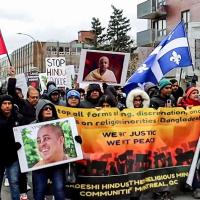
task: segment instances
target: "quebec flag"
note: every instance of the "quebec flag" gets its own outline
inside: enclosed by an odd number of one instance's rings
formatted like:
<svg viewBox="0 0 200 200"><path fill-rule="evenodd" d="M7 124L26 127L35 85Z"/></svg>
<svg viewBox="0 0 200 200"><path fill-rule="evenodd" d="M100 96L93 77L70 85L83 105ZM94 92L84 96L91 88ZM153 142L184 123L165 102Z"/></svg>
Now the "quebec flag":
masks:
<svg viewBox="0 0 200 200"><path fill-rule="evenodd" d="M166 36L154 50L147 58L145 61L137 70L127 81L123 89L126 94L130 92L133 89L137 87L141 87L147 82L151 82L155 84L157 84L162 78L166 73L175 68L192 66L192 61L187 38L184 26L184 23L181 21L168 36Z"/></svg>

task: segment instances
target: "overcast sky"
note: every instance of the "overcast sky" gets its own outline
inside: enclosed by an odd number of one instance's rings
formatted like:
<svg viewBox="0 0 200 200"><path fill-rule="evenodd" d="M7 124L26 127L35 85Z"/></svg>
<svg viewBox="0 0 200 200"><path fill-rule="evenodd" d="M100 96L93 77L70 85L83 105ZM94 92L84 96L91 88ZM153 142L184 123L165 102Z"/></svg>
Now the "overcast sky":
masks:
<svg viewBox="0 0 200 200"><path fill-rule="evenodd" d="M136 32L144 30L147 28L147 24L146 20L141 20L137 19L137 4L138 4L146 0L59 0L55 1L47 0L5 0L1 2L0 13L0 26L8 51L10 52L31 41L31 38L26 36L16 34L19 32L29 34L39 41L54 41L67 42L78 39L78 31L83 30L90 30L92 17L99 18L102 26L107 27L110 16L113 10L110 5L114 5L117 9L123 9L124 16L131 20L130 21L132 28L129 35L135 40Z"/></svg>

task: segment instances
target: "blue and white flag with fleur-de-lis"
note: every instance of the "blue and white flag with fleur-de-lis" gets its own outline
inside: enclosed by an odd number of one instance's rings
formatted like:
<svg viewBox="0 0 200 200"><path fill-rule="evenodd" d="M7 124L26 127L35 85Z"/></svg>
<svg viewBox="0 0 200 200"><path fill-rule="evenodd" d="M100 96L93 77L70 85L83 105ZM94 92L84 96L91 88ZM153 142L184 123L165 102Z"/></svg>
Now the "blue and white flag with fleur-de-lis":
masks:
<svg viewBox="0 0 200 200"><path fill-rule="evenodd" d="M127 81L123 89L126 94L130 92L133 89L137 87L142 87L144 86L146 82L151 82L155 84L156 84L161 80L163 76L171 70L175 68L192 66L192 61L187 38L184 26L184 23L181 21L168 36L166 36L154 50L147 58L144 63L137 70Z"/></svg>

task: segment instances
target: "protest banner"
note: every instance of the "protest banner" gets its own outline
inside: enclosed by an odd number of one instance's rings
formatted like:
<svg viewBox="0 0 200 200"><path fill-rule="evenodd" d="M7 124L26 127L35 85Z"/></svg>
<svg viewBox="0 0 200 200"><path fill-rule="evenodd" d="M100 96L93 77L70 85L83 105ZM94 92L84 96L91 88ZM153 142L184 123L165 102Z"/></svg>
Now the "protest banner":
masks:
<svg viewBox="0 0 200 200"><path fill-rule="evenodd" d="M129 197L135 193L139 193L150 190L152 191L161 191L165 189L172 190L176 188L181 182L185 183L196 146L199 135L200 128L199 124L200 118L200 107L196 107L186 110L182 108L160 108L157 110L151 108L139 109L125 109L121 112L116 108L99 110L93 109L79 109L57 106L57 111L60 118L71 116L75 117L79 133L83 141L82 147L85 159L76 163L77 177L76 183L67 184L67 190L70 190L74 198L81 199L94 199L105 198L112 199Z"/></svg>
<svg viewBox="0 0 200 200"><path fill-rule="evenodd" d="M75 121L73 117L69 117L71 118L66 118L62 119L49 121L40 123L36 123L28 125L16 127L12 130L14 130L15 141L20 143L22 146L18 152L19 159L21 171L24 172L31 171L61 164L75 161L80 160L83 158L81 147L74 139L75 136L78 135Z"/></svg>
<svg viewBox="0 0 200 200"><path fill-rule="evenodd" d="M130 55L129 53L101 51L93 50L82 49L81 52L80 64L79 68L78 81L79 83L83 82L96 83L96 82L101 83L103 82L108 83L114 85L122 85L125 83Z"/></svg>

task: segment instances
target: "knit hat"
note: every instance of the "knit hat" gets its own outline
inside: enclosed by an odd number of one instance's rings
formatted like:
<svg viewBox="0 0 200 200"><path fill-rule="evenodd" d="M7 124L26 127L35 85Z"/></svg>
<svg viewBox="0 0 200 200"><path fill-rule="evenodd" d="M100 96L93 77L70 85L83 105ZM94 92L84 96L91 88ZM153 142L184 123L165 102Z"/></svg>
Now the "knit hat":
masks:
<svg viewBox="0 0 200 200"><path fill-rule="evenodd" d="M162 79L159 83L158 85L159 89L160 90L167 86L168 85L172 85L172 84L169 80L165 79Z"/></svg>
<svg viewBox="0 0 200 200"><path fill-rule="evenodd" d="M4 101L10 101L13 105L14 103L12 96L5 94L6 95L2 95L0 98L0 107Z"/></svg>
<svg viewBox="0 0 200 200"><path fill-rule="evenodd" d="M80 93L78 91L74 90L69 90L66 95L66 99L67 99L71 97L78 97L76 98L80 99Z"/></svg>
<svg viewBox="0 0 200 200"><path fill-rule="evenodd" d="M186 89L185 94L186 92L186 97L189 98L190 94L194 91L200 91L195 87L190 87Z"/></svg>
<svg viewBox="0 0 200 200"><path fill-rule="evenodd" d="M154 83L150 82L146 82L144 86L144 90L148 95L149 90L153 88L157 88L157 87Z"/></svg>

